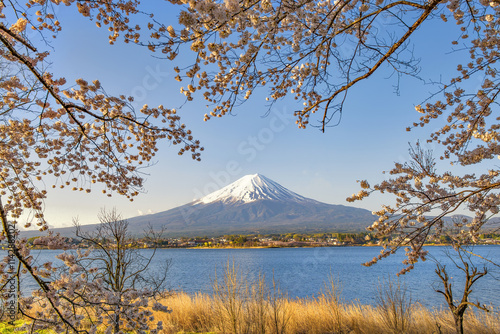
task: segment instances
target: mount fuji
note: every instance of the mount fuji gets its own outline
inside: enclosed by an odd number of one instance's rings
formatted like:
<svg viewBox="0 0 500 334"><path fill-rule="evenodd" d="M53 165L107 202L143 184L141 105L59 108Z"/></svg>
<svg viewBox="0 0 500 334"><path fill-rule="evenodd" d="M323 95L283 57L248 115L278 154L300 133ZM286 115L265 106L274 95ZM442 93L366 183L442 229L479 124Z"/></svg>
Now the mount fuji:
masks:
<svg viewBox="0 0 500 334"><path fill-rule="evenodd" d="M376 219L369 210L341 205L326 204L300 195L282 186L276 182L260 174L245 176L234 182L218 190L192 202L169 210L153 214L139 216L126 219L129 221L128 231L134 235L142 235L145 227L150 225L155 229L166 228L165 237L190 236L216 236L228 234L244 234L257 233L261 234L284 233L361 232ZM74 228L57 228L52 230L66 236L71 236L74 232ZM95 224L81 226L84 231L94 229ZM27 232L25 236L30 237L33 232Z"/></svg>
<svg viewBox="0 0 500 334"><path fill-rule="evenodd" d="M255 174L253 175L247 175L243 177L231 184L200 199L192 203L195 204L207 204L216 202L220 202L224 204L242 204L262 200L282 201L295 202L317 202L315 201L301 196L287 189L275 182L260 174Z"/></svg>
<svg viewBox="0 0 500 334"><path fill-rule="evenodd" d="M215 235L243 233L253 233L324 232L350 232L363 231L376 219L369 210L340 205L326 204L300 195L282 186L276 182L260 174L245 176L223 188L185 205L162 212L153 214L129 218L131 233L138 227L144 228L145 224L150 224L155 228L166 226L166 235L170 236Z"/></svg>

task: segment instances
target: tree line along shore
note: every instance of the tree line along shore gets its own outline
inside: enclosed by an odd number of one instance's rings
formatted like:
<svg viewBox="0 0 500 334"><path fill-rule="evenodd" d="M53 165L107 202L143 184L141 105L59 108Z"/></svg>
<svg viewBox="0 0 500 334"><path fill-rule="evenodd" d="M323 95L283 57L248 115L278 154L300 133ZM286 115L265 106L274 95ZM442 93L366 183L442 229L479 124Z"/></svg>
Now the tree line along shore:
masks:
<svg viewBox="0 0 500 334"><path fill-rule="evenodd" d="M202 236L192 237L181 237L163 238L154 241L147 238L134 238L131 242L131 246L137 248L252 248L276 248L299 247L321 247L344 246L378 246L383 242L388 241L388 238L379 239L370 233L362 232L364 233L317 233L305 234L301 233L269 234L262 235L258 234L239 234L225 235L217 237ZM478 243L482 245L500 245L500 233L485 233L480 235ZM453 235L442 235L438 237L429 237L425 245L450 245L453 239ZM86 242L75 238L68 238L69 243L81 248L85 248L89 246ZM38 237L33 237L28 239L28 243L32 245ZM34 248L44 248L43 246L33 245ZM2 245L3 250L8 245Z"/></svg>

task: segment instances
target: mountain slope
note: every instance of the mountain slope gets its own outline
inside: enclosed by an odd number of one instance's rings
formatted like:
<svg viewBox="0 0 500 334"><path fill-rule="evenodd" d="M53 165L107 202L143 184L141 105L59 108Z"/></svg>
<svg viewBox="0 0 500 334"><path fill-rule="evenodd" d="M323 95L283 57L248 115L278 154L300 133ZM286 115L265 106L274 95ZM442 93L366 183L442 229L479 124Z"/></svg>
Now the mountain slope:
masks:
<svg viewBox="0 0 500 334"><path fill-rule="evenodd" d="M129 218L129 231L133 234L140 235L149 224L155 229L166 228L166 236L187 236L202 235L213 236L225 234L248 233L328 232L357 232L362 231L376 219L368 210L346 206L328 204L304 197L293 192L260 174L247 175L227 186L190 203L159 213ZM73 233L73 228L53 229L63 235L69 235ZM95 225L85 225L83 229L93 229Z"/></svg>
<svg viewBox="0 0 500 334"><path fill-rule="evenodd" d="M293 202L317 202L299 195L289 190L284 187L260 174L255 174L253 175L247 175L227 186L204 197L194 202L194 205L203 203L206 204L216 202L221 202L225 204L239 204L248 203L260 200L269 200Z"/></svg>
<svg viewBox="0 0 500 334"><path fill-rule="evenodd" d="M135 225L150 224L154 227L165 226L169 235L198 235L203 234L210 235L236 233L280 233L296 231L309 232L344 231L362 231L375 220L368 210L345 206L328 204L304 197L293 192L260 174L245 176L231 184L200 199L188 204L166 211L145 216L134 217L128 220Z"/></svg>

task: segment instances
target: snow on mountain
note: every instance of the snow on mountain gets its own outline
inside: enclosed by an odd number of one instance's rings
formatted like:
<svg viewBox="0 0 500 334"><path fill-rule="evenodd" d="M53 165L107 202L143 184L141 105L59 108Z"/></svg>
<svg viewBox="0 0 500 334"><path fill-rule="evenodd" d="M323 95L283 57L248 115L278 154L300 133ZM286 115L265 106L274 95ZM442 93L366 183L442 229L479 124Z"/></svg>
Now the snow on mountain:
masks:
<svg viewBox="0 0 500 334"><path fill-rule="evenodd" d="M344 232L362 231L375 220L369 210L346 206L322 203L299 195L260 174L245 176L231 184L198 200L178 207L148 215L129 218L129 231L135 235L142 235L144 226L151 225L156 231L166 227L169 236L195 236L206 235L215 236L227 234L272 233L289 233L293 231L304 233L319 233L335 231ZM52 230L66 236L73 236L74 228L61 228ZM81 227L86 231L94 230L97 225L88 225ZM31 237L39 234L34 232L23 233L23 237Z"/></svg>
<svg viewBox="0 0 500 334"><path fill-rule="evenodd" d="M272 200L296 202L317 202L315 201L301 196L289 190L277 183L260 174L255 174L253 175L247 175L223 188L208 195L194 202L193 204L206 204L216 202L221 202L225 204L242 203L248 203L260 200Z"/></svg>

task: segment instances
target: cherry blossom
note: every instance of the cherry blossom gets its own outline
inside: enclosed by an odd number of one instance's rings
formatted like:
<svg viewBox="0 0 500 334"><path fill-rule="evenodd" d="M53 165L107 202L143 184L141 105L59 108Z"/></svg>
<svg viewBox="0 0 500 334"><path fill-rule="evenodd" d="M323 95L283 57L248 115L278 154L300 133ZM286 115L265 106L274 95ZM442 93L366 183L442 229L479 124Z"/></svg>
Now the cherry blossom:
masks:
<svg viewBox="0 0 500 334"><path fill-rule="evenodd" d="M470 52L457 67L457 75L436 85L438 91L416 107L416 111L422 114L408 129L427 126L436 120L447 121L429 136L429 141L443 148L440 159L451 162L455 167L478 166L478 173L472 174L456 170L437 172L432 156L418 144L410 150L411 160L403 164L397 163L389 173L390 179L372 186L366 181L361 182L361 190L347 200L360 200L376 192L394 195L396 204L386 205L374 213L379 217L369 229L381 237L389 237L384 250L369 265L393 253L400 247L406 248L407 259L402 273L412 269L417 261L426 259L426 252L422 246L429 235L439 235L450 226L448 217L465 209L475 215L471 221L455 222L451 225L459 230L459 238L466 243L474 243L488 219L499 211L500 203L498 169L486 166L486 162L500 156L498 117L494 110L500 86L496 65L499 58L499 7L497 1L430 0L422 1L353 1L349 0L323 1L302 0L298 1L190 1L170 0L182 9L177 23L156 27L157 41L152 44L172 61L182 54L184 62L190 54L192 62L182 68L175 66L176 78L183 85L181 91L189 102L199 96L212 105L212 110L204 115L205 120L225 116L252 97L259 88L269 94L262 103L270 107L279 100L291 96L300 104L294 112L297 127L317 126L324 132L328 125L338 123L350 90L377 72L389 71L396 79L406 75L418 76L418 50L412 49L412 40L418 28L438 19L458 26L456 40L450 40L450 50L465 48ZM480 82L480 87L475 87L474 82Z"/></svg>
<svg viewBox="0 0 500 334"><path fill-rule="evenodd" d="M112 45L121 38L125 42L139 43L143 38L139 31L146 29L131 21L139 15L143 15L147 26L153 24L153 18L138 11L139 1L131 0L99 1L50 0L27 0L26 3L0 1L0 59L2 63L0 77L0 216L3 232L1 236L16 246L11 251L18 261L18 267L4 266L0 274L0 286L5 287L11 276L30 275L40 287L32 296L24 296L19 309L22 315L34 319L30 324L34 329L45 325L35 319L45 319L56 332L93 332L79 329L86 318L67 303L83 290L95 289L97 300L105 297L102 288L91 281L91 277L81 266L79 257L62 256L68 271L57 280L50 282L55 274L53 264L34 264L27 240L19 239L15 231L20 224L28 228L34 224L41 232L49 229L44 214L44 200L47 195L46 187L59 188L89 193L98 189L110 196L117 193L131 200L143 190L143 176L138 170L152 163L161 140L177 146L179 155L187 153L195 160L200 160L200 153L203 149L188 128L183 124L177 111L162 105L155 107L145 105L139 110L133 109L133 97L108 95L97 78L90 80L81 78L70 84L65 78L57 78L50 72L51 54L51 39L56 38L62 27L56 15L58 6L75 6L80 14L94 21L98 27L107 27L110 33L109 41ZM64 240L51 234L38 241L49 248L67 247ZM141 308L147 303L147 291L123 297ZM143 323L150 315L145 311L133 315L133 321ZM38 313L34 315L30 313L35 307L34 302ZM80 301L74 300L77 309ZM97 319L103 316L95 312Z"/></svg>

